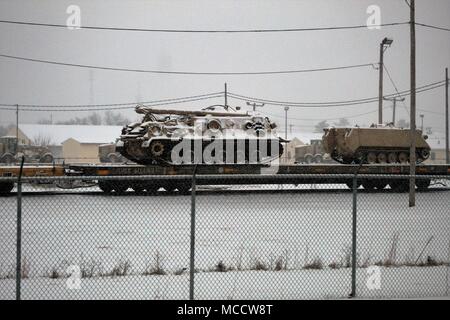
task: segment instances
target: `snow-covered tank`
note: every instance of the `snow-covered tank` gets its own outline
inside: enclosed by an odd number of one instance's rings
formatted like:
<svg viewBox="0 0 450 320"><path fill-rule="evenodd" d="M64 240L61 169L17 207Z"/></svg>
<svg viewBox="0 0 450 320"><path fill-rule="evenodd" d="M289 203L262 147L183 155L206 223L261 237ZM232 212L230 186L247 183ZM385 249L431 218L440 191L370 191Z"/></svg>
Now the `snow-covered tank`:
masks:
<svg viewBox="0 0 450 320"><path fill-rule="evenodd" d="M392 125L373 125L369 128L356 127L350 128L330 128L324 129L323 144L325 151L330 154L333 159L344 164L357 163L361 162L370 164L381 163L408 163L410 151L410 129L397 128ZM430 147L426 141L427 136L423 136L421 130L417 130L415 138L416 140L416 160L418 164L429 158L430 154Z"/></svg>
<svg viewBox="0 0 450 320"><path fill-rule="evenodd" d="M143 165L156 164L190 164L194 163L217 164L224 164L267 163L280 157L283 152L282 140L275 133L276 124L257 112L242 112L228 106L216 105L197 111L158 109L142 106L136 106L136 113L144 115L142 122L134 123L124 127L121 135L116 144L116 151L120 152L125 158Z"/></svg>

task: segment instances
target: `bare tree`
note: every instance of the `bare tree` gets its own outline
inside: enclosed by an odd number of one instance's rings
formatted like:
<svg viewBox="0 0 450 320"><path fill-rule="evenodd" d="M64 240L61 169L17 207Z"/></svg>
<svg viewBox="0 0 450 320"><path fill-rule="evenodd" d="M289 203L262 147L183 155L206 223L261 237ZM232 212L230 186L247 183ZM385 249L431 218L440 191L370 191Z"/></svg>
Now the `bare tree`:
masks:
<svg viewBox="0 0 450 320"><path fill-rule="evenodd" d="M346 118L343 118L339 119L339 121L334 123L337 127L346 127L350 126L350 123L348 119Z"/></svg>
<svg viewBox="0 0 450 320"><path fill-rule="evenodd" d="M322 132L324 128L330 127L330 124L325 120L320 122L315 126L315 132Z"/></svg>
<svg viewBox="0 0 450 320"><path fill-rule="evenodd" d="M42 146L46 147L51 145L52 143L52 138L49 136L42 133L40 133L32 139L31 143L35 146Z"/></svg>
<svg viewBox="0 0 450 320"><path fill-rule="evenodd" d="M107 111L105 114L104 119L104 123L107 125L125 125L129 123L130 122L128 118L124 117L121 113L116 113L112 111Z"/></svg>

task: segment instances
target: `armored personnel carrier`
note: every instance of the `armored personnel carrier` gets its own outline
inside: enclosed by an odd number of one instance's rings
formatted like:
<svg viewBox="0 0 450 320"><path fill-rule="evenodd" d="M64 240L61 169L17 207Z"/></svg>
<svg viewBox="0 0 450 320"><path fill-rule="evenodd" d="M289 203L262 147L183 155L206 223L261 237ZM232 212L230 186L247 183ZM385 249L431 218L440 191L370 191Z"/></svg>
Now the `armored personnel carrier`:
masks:
<svg viewBox="0 0 450 320"><path fill-rule="evenodd" d="M221 164L267 163L280 157L283 152L282 139L276 136L276 124L271 122L268 118L256 113L241 112L228 106L214 105L199 111L191 111L160 109L155 109L143 106L136 106L136 112L143 115L143 122L133 123L123 128L122 133L116 144L116 150L126 158L139 164L147 165L154 164L190 164L194 163Z"/></svg>
<svg viewBox="0 0 450 320"><path fill-rule="evenodd" d="M382 164L389 163L408 163L410 151L410 129L395 128L391 125L382 126L380 125L373 125L369 128L362 128L358 127L350 128L330 128L324 129L323 144L325 151L330 154L333 159L343 164L360 163L374 164L378 163ZM416 130L416 160L418 164L429 158L430 154L430 147L426 141L427 136L423 136L421 130Z"/></svg>
<svg viewBox="0 0 450 320"><path fill-rule="evenodd" d="M39 146L19 144L16 137L5 136L0 138L0 164L12 164L19 161L22 157L25 157L25 162L30 163L51 163L55 160L49 148L44 146Z"/></svg>

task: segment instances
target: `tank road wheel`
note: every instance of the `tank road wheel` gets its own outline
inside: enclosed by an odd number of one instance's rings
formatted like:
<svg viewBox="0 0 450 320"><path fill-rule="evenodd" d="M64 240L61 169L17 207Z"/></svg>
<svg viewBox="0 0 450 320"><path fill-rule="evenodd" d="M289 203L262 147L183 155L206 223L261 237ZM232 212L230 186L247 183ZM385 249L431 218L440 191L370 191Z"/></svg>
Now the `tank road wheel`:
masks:
<svg viewBox="0 0 450 320"><path fill-rule="evenodd" d="M7 165L13 164L15 163L15 159L13 155L9 153L7 153L3 155L0 159L0 163L3 163Z"/></svg>
<svg viewBox="0 0 450 320"><path fill-rule="evenodd" d="M387 155L384 153L382 152L378 154L377 159L378 163L383 164L387 163Z"/></svg>
<svg viewBox="0 0 450 320"><path fill-rule="evenodd" d="M430 154L429 150L425 149L421 149L418 153L417 157L417 161L421 163L422 162L428 159L430 155Z"/></svg>
<svg viewBox="0 0 450 320"><path fill-rule="evenodd" d="M373 164L377 163L377 154L373 152L369 152L366 157L367 163L369 164Z"/></svg>
<svg viewBox="0 0 450 320"><path fill-rule="evenodd" d="M314 159L313 155L311 154L306 154L305 157L305 163L309 164L313 163Z"/></svg>
<svg viewBox="0 0 450 320"><path fill-rule="evenodd" d="M392 152L387 155L387 162L391 164L396 163L398 162L398 158L396 153Z"/></svg>
<svg viewBox="0 0 450 320"><path fill-rule="evenodd" d="M320 154L316 154L314 157L314 162L317 163L323 163L323 156Z"/></svg>
<svg viewBox="0 0 450 320"><path fill-rule="evenodd" d="M425 191L430 187L431 183L431 179L424 179L416 178L416 185L418 190L421 191Z"/></svg>
<svg viewBox="0 0 450 320"><path fill-rule="evenodd" d="M161 157L163 154L165 149L163 143L159 141L156 141L151 144L150 149L151 154L156 157Z"/></svg>
<svg viewBox="0 0 450 320"><path fill-rule="evenodd" d="M120 162L120 158L117 154L113 153L111 153L107 155L107 159L108 163L118 163Z"/></svg>
<svg viewBox="0 0 450 320"><path fill-rule="evenodd" d="M48 164L53 163L54 159L52 154L48 153L44 155L40 158L40 163L43 163Z"/></svg>
<svg viewBox="0 0 450 320"><path fill-rule="evenodd" d="M404 164L408 163L409 161L409 155L405 152L401 152L398 157L398 159L399 163Z"/></svg>
<svg viewBox="0 0 450 320"><path fill-rule="evenodd" d="M98 181L98 185L101 190L105 193L111 193L113 189L113 185L108 181Z"/></svg>

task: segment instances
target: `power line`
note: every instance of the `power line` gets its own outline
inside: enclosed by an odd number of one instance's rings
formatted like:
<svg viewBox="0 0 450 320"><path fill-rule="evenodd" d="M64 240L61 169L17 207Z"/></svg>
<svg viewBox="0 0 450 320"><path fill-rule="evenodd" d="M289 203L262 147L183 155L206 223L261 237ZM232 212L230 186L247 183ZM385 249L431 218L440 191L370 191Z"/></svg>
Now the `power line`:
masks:
<svg viewBox="0 0 450 320"><path fill-rule="evenodd" d="M390 81L398 95L398 97L393 97L396 98L401 97L398 89L396 84L393 79L388 69L387 68L385 63L383 63L384 70L385 70L387 74ZM409 116L410 114L409 110L406 106L406 105L403 98L401 101L402 105L406 111Z"/></svg>
<svg viewBox="0 0 450 320"><path fill-rule="evenodd" d="M329 120L327 121L335 120L339 120L343 118L349 119L356 118L366 115L372 114L378 112L378 109L367 112L358 114L354 114L350 116L341 116L337 118L301 118L289 117L290 120L303 121L318 121ZM263 113L273 117L281 119L284 119L284 116L281 116L265 112ZM384 107L385 110L388 107Z"/></svg>
<svg viewBox="0 0 450 320"><path fill-rule="evenodd" d="M195 95L183 97L163 99L159 100L144 101L134 102L116 103L106 104L94 104L72 105L48 105L26 104L20 104L21 107L44 108L63 108L61 107L70 108L88 108L103 107L126 106L135 106L139 104L154 105L152 104L158 103L176 101L189 102L190 99L205 98L205 100L211 98L215 98L218 96L222 96L224 92L216 92L214 93L205 94L199 95ZM9 107L14 107L18 104L0 104L0 106Z"/></svg>
<svg viewBox="0 0 450 320"><path fill-rule="evenodd" d="M55 109L57 108L43 109L39 109L42 107L36 108L23 108L20 104L19 106L20 111L44 112L80 112L91 111L89 112L101 111L120 110L135 109L135 107L126 107L128 106L120 107L96 108L73 109L69 108ZM185 100L180 100L161 103L155 103L147 106L157 106L170 105L182 103L198 101L205 100L213 98L220 98L224 95L220 94L220 95L213 96L206 98L200 98ZM1 107L5 105L0 104L0 110L15 110L17 108Z"/></svg>
<svg viewBox="0 0 450 320"><path fill-rule="evenodd" d="M24 111L98 111L115 110L134 109L134 105L141 103L150 106L157 106L184 103L223 97L224 92L216 92L207 94L184 97L166 99L143 102L135 102L104 104L78 105L40 105L32 104L18 105ZM246 101L264 102L269 105L280 106L307 107L332 107L351 106L361 104L370 103L378 101L377 97L355 100L351 100L335 102L321 102L311 103L291 102L263 99L236 94L228 92L228 96L237 100ZM445 85L444 81L437 82L422 86L417 89L418 93L436 89ZM16 110L16 104L8 104L2 103L0 106L1 110ZM384 97L405 96L409 94L409 90L400 92L397 89L397 94L391 94ZM128 106L133 105L133 107Z"/></svg>
<svg viewBox="0 0 450 320"><path fill-rule="evenodd" d="M321 27L295 28L265 29L247 29L225 30L204 30L182 29L167 29L145 28L136 28L114 27L90 26L80 26L79 29L96 30L119 31L146 32L176 33L250 33L263 33L286 32L295 32L318 31L340 30L363 29L363 28L367 29L368 25L355 25L351 26L343 26ZM69 26L62 24L57 24L43 23L19 21L5 20L0 20L0 23L9 24L33 26L61 28L67 29ZM390 23L375 25L372 27L387 27L394 26L409 25L409 22L396 22Z"/></svg>
<svg viewBox="0 0 450 320"><path fill-rule="evenodd" d="M144 73L163 74L186 75L258 75L281 74L303 73L316 72L350 69L366 67L374 67L375 63L358 64L354 65L342 66L325 68L309 69L290 70L243 72L202 72L180 71L154 70L135 69L127 68L110 67L80 64L60 62L48 60L30 58L10 55L0 54L0 57L24 61L42 63L63 66L84 68L93 69L113 71Z"/></svg>
<svg viewBox="0 0 450 320"><path fill-rule="evenodd" d="M432 25L427 24L419 23L416 22L416 25L428 28L444 31L450 31L450 28L446 28Z"/></svg>
<svg viewBox="0 0 450 320"><path fill-rule="evenodd" d="M342 101L330 102L307 102L309 103L301 102L283 101L264 99L253 97L246 96L233 93L229 92L228 95L233 98L238 100L245 101L251 101L260 102L264 103L268 105L281 106L287 106L307 108L314 107L328 107L351 106L370 103L378 101L378 97L367 98L363 99ZM417 92L423 92L436 89L444 86L446 81L440 81L417 88ZM404 97L410 95L410 90L408 90L393 94L385 95L386 98L390 98L398 96Z"/></svg>

